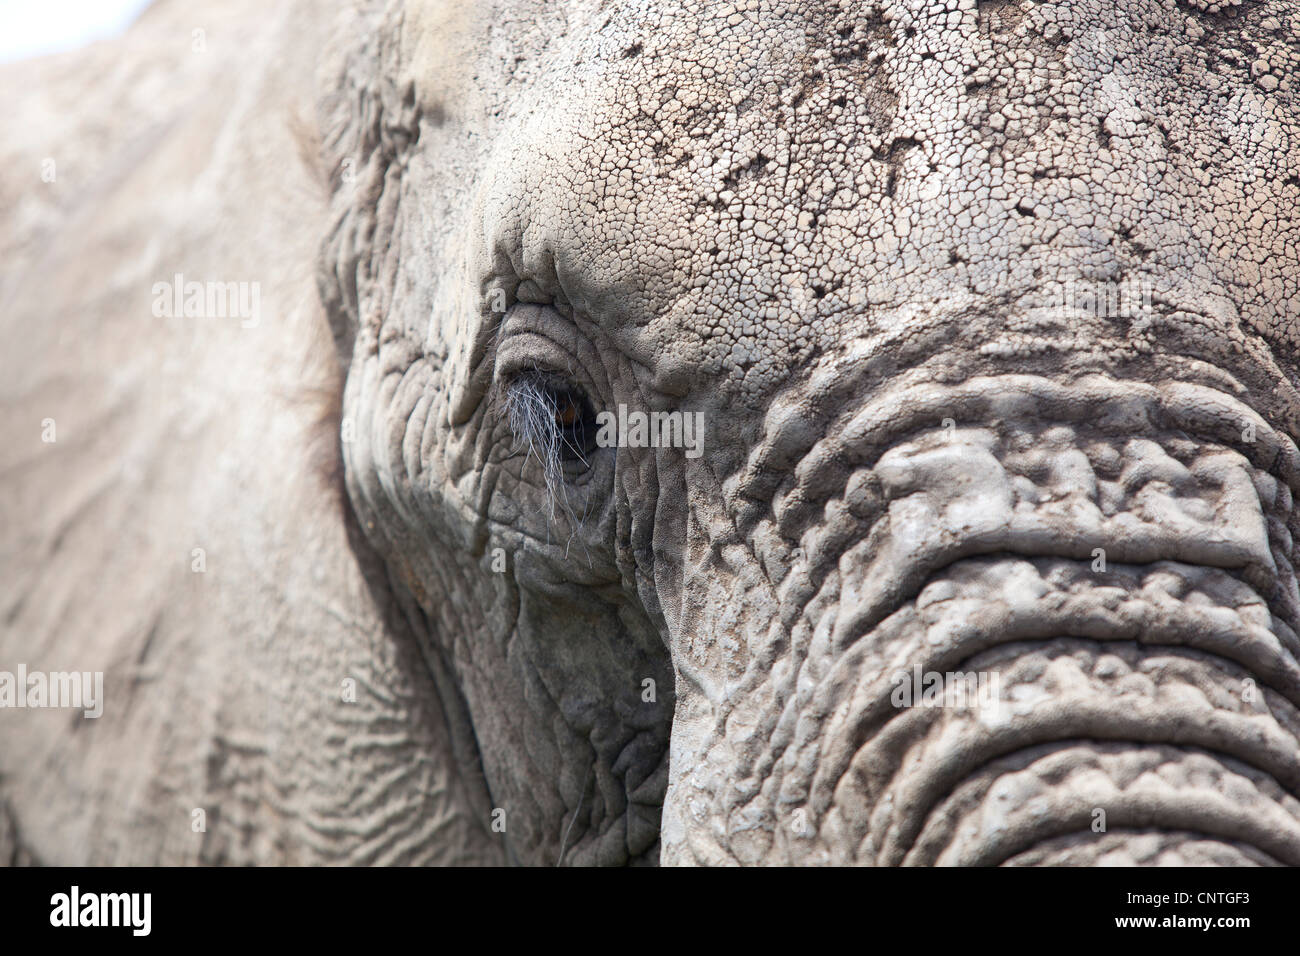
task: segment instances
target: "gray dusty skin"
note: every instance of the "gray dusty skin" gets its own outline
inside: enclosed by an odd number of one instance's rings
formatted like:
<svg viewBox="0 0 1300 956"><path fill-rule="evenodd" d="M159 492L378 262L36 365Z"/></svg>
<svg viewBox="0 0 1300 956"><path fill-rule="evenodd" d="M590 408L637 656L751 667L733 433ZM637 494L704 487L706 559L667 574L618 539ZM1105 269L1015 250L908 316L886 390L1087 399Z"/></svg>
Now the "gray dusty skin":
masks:
<svg viewBox="0 0 1300 956"><path fill-rule="evenodd" d="M98 722L55 711L0 711L0 854L49 862L355 862L1029 864L1300 863L1300 597L1293 566L1300 427L1300 5L1293 0L1065 2L373 2L322 17L315 3L184 5L172 0L113 45L0 71L11 133L1 155L3 209L0 665L105 670L108 699ZM557 464L526 452L519 383L546 380L603 409L701 413L704 449L605 447ZM262 322L152 318L148 290L174 273L262 283ZM914 671L995 676L997 707L895 707L896 674ZM1134 309L1089 308L1077 289L1143 289ZM56 185L39 182L44 156L67 157ZM57 444L39 442L44 418L58 421ZM191 31L206 24L206 53L192 53Z"/></svg>

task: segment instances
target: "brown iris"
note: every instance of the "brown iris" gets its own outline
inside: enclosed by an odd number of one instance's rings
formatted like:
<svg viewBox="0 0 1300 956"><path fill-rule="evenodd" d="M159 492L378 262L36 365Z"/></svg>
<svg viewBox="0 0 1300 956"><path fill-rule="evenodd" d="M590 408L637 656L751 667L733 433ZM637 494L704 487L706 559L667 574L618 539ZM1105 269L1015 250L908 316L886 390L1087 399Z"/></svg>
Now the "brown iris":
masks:
<svg viewBox="0 0 1300 956"><path fill-rule="evenodd" d="M582 412L577 403L571 395L565 395L560 398L555 411L555 421L561 428L570 429L574 427L582 416Z"/></svg>

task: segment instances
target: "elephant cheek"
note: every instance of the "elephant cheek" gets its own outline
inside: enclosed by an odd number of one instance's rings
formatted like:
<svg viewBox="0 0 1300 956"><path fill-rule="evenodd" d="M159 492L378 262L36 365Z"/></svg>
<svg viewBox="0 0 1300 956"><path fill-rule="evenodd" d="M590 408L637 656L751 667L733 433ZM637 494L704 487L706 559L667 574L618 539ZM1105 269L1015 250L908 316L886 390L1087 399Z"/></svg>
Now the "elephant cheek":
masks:
<svg viewBox="0 0 1300 956"><path fill-rule="evenodd" d="M751 523L751 565L727 545L715 545L732 575L686 571L683 625L674 642L679 692L663 833L663 862L934 864L1071 863L1300 864L1300 679L1296 584L1291 565L1291 480L1297 456L1288 438L1263 426L1243 445L1233 423L1258 417L1225 394L1174 383L1134 393L1123 383L1064 386L1022 377L928 390L930 425L899 421L893 431L844 428L820 472L806 460L779 494L771 515ZM784 540L787 572L778 578L779 559L763 553Z"/></svg>

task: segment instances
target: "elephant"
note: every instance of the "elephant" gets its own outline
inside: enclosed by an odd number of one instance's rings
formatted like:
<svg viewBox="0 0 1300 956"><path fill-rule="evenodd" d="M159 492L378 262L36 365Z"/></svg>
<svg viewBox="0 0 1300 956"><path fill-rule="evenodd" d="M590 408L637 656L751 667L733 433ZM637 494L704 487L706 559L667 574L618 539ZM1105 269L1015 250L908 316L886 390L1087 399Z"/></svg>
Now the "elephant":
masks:
<svg viewBox="0 0 1300 956"><path fill-rule="evenodd" d="M1300 862L1300 599L1294 567L1300 466L1300 6L1292 0L338 0L157 2L121 38L3 69L4 308L0 671L102 674L102 715L14 703L0 712L0 860L48 864L656 865L1294 865Z"/></svg>

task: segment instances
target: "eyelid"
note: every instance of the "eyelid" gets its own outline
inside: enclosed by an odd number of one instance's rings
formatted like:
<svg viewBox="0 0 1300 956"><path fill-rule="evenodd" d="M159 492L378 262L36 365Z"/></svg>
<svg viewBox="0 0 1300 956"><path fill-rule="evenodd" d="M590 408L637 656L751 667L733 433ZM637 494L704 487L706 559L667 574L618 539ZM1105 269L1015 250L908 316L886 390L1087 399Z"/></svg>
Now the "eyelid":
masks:
<svg viewBox="0 0 1300 956"><path fill-rule="evenodd" d="M562 399L565 395L572 394L579 400L586 398L586 391L578 384L572 381L565 375L539 365L532 364L504 373L500 379L504 388L513 388L526 383L545 387L553 393L557 399Z"/></svg>
<svg viewBox="0 0 1300 956"><path fill-rule="evenodd" d="M548 338L530 331L513 334L500 342L497 351L494 373L499 380L508 380L520 374L536 371L554 375L560 378L575 378L577 370L572 357Z"/></svg>
<svg viewBox="0 0 1300 956"><path fill-rule="evenodd" d="M579 400L584 401L594 410L599 410L602 402L587 370L573 355L546 337L533 332L520 332L499 344L493 375L497 388L508 388L511 382L524 375L539 375L548 380L548 384L555 389L572 391Z"/></svg>
<svg viewBox="0 0 1300 956"><path fill-rule="evenodd" d="M607 407L611 399L611 384L600 354L585 333L551 307L516 303L510 307L501 322L494 345L491 371L492 391L505 396L512 380L524 374L539 374L547 377L554 388L572 390L578 402L580 412L595 414Z"/></svg>

